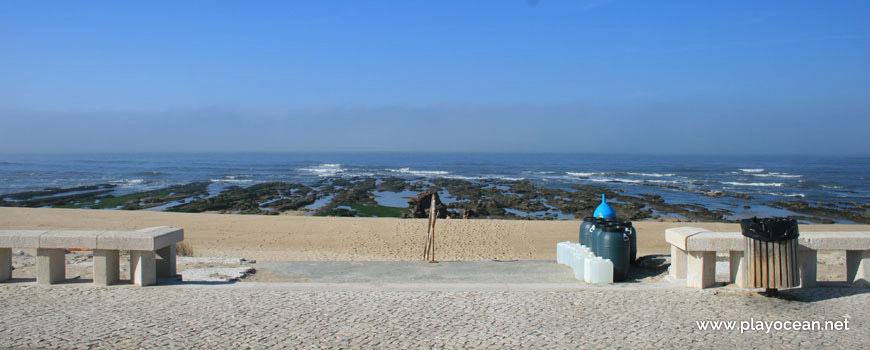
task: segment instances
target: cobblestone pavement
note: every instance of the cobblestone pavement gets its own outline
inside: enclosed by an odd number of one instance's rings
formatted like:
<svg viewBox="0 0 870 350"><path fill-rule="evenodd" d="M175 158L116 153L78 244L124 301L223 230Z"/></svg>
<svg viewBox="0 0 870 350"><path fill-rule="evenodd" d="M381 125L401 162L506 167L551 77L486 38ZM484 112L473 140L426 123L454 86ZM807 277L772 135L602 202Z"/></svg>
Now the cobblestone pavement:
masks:
<svg viewBox="0 0 870 350"><path fill-rule="evenodd" d="M867 348L870 337L868 326L870 289L848 288L821 288L783 292L780 298L768 298L736 289L720 288L700 291L682 288L660 289L587 289L572 291L455 291L344 290L283 288L280 284L237 283L231 286L161 286L142 288L123 286L99 288L83 284L40 286L29 283L0 283L0 347L25 348L254 348L531 348L535 349L640 347L645 348L701 347L706 348ZM711 320L747 321L751 319L769 321L840 321L849 319L849 331L750 331L700 331L694 321Z"/></svg>

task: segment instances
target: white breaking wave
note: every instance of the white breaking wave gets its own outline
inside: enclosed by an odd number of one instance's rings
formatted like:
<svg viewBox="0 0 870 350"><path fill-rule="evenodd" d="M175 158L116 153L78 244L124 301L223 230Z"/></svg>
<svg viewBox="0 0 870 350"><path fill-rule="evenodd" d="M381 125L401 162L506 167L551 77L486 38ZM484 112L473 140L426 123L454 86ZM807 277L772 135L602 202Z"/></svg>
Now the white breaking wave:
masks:
<svg viewBox="0 0 870 350"><path fill-rule="evenodd" d="M444 176L438 176L447 179L456 179L470 181L475 181L496 179L500 180L509 181L521 181L526 179L523 177L516 178L504 176L491 175L477 176L450 175L446 175Z"/></svg>
<svg viewBox="0 0 870 350"><path fill-rule="evenodd" d="M110 181L111 184L141 184L145 182L145 180L143 179L124 179L120 180Z"/></svg>
<svg viewBox="0 0 870 350"><path fill-rule="evenodd" d="M608 182L627 183L644 183L644 180L625 179L619 178L591 178L588 180L595 182Z"/></svg>
<svg viewBox="0 0 870 350"><path fill-rule="evenodd" d="M210 182L215 183L249 183L253 182L253 180L247 179L242 179L226 178L224 179L211 179Z"/></svg>
<svg viewBox="0 0 870 350"><path fill-rule="evenodd" d="M399 169L387 169L388 172L408 174L419 176L432 176L443 175L447 175L450 173L447 171L433 171L417 170L413 170L409 168L401 168Z"/></svg>
<svg viewBox="0 0 870 350"><path fill-rule="evenodd" d="M739 169L740 171L748 173L758 173L763 172L766 170L764 169Z"/></svg>
<svg viewBox="0 0 870 350"><path fill-rule="evenodd" d="M334 176L345 171L340 164L334 164L328 163L326 164L321 164L315 167L306 168L302 168L298 170L317 174L318 176L325 177Z"/></svg>
<svg viewBox="0 0 870 350"><path fill-rule="evenodd" d="M799 178L804 176L802 175L798 175L785 173L773 172L769 172L771 173L761 174L753 173L752 176L761 177L769 177L788 178Z"/></svg>
<svg viewBox="0 0 870 350"><path fill-rule="evenodd" d="M654 173L638 173L630 172L627 174L636 176L655 177L669 177L676 176L676 174L668 173L664 174Z"/></svg>
<svg viewBox="0 0 870 350"><path fill-rule="evenodd" d="M683 183L686 181L667 180L641 180L645 183L663 183L674 184Z"/></svg>
<svg viewBox="0 0 870 350"><path fill-rule="evenodd" d="M599 175L603 175L605 173L601 173L579 172L566 172L567 175L578 177L586 177Z"/></svg>
<svg viewBox="0 0 870 350"><path fill-rule="evenodd" d="M722 183L727 185L742 186L751 186L770 187L780 187L784 185L783 183L752 183L732 182L722 182Z"/></svg>
<svg viewBox="0 0 870 350"><path fill-rule="evenodd" d="M784 193L772 192L767 194L771 195L788 197L792 197L805 198L806 196L805 194L799 193L788 194Z"/></svg>

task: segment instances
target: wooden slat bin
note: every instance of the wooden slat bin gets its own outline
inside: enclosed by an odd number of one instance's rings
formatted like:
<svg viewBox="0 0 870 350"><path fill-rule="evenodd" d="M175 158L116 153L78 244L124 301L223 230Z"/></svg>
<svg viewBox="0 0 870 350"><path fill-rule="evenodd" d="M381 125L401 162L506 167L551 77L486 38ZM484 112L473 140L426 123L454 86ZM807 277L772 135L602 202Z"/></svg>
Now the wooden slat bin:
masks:
<svg viewBox="0 0 870 350"><path fill-rule="evenodd" d="M755 288L777 289L782 288L792 288L800 285L800 275L798 257L799 244L797 238L778 242L767 242L744 237L745 250L744 254L746 265L745 274L746 287Z"/></svg>

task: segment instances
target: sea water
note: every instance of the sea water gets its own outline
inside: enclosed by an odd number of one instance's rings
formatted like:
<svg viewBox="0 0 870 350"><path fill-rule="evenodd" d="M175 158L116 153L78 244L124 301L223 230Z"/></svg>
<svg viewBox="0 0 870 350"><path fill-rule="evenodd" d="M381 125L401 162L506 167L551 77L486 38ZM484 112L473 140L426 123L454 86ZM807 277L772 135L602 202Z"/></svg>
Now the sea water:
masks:
<svg viewBox="0 0 870 350"><path fill-rule="evenodd" d="M330 178L396 177L424 181L435 178L460 179L471 181L497 180L509 182L527 180L539 186L570 191L573 185L598 185L630 195L655 194L669 203L699 204L710 209L725 209L735 212L732 218L794 214L784 210L765 206L765 202L789 200L866 205L870 200L870 157L768 156L643 156L555 153L541 154L474 153L138 153L134 154L0 154L0 194L43 189L47 187L65 187L109 183L117 185L114 194L119 195L198 181L207 181L212 196L231 186L249 186L261 182L279 181L311 185ZM415 193L403 193L396 196L380 193L378 201L398 205ZM753 199L727 197L711 198L698 192L721 191L751 195ZM556 215L560 219L572 218L553 209L546 212L514 214L522 216Z"/></svg>

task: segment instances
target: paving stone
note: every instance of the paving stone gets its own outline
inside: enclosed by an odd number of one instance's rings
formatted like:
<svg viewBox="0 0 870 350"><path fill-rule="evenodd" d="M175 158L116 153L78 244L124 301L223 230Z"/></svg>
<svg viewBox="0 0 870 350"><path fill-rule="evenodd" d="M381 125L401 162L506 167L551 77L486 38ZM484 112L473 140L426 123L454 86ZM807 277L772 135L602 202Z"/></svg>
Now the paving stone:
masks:
<svg viewBox="0 0 870 350"><path fill-rule="evenodd" d="M27 283L5 283L0 288L0 347L92 348L206 348L225 349L254 348L482 348L682 348L688 346L707 348L802 348L807 347L860 348L867 347L870 293L860 288L824 288L782 291L782 298L767 298L735 289L719 288L712 292L687 289L546 291L457 291L301 290L278 287L243 287L235 288L158 286L144 289L127 286L100 287L71 285L45 287ZM795 331L750 332L698 330L694 321L715 320L841 320L849 315L850 331L799 332Z"/></svg>

